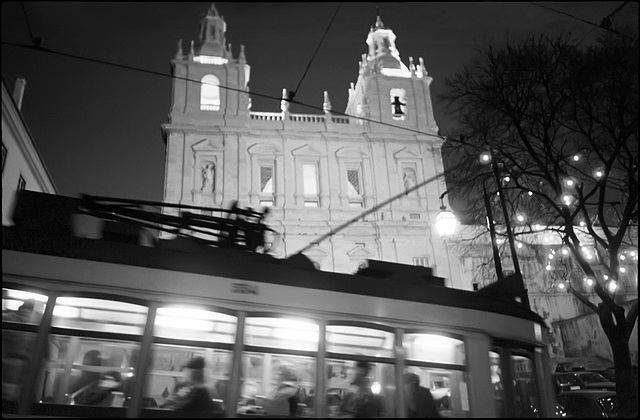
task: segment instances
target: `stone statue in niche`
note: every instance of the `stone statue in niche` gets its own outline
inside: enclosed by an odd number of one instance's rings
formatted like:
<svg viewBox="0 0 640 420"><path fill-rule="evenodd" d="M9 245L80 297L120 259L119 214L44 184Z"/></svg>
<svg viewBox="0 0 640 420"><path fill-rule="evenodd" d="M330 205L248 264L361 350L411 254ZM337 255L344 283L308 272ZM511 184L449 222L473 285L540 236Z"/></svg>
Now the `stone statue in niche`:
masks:
<svg viewBox="0 0 640 420"><path fill-rule="evenodd" d="M202 167L201 174L202 172L202 182L201 191L206 192L211 192L215 190L215 165L211 162L206 162Z"/></svg>
<svg viewBox="0 0 640 420"><path fill-rule="evenodd" d="M405 168L404 170L403 179L405 190L415 187L416 183L415 176L415 174L413 170L409 168Z"/></svg>

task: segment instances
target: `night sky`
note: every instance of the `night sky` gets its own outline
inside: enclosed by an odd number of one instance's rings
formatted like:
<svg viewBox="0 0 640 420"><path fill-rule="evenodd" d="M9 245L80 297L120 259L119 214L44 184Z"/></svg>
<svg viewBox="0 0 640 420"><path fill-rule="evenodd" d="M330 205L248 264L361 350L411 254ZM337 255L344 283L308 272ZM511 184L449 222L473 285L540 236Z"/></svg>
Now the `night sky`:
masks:
<svg viewBox="0 0 640 420"><path fill-rule="evenodd" d="M11 91L18 75L27 80L22 113L60 194L75 197L82 193L127 198L162 201L165 156L160 125L167 122L171 98L170 61L175 55L179 38L185 46L197 38L200 19L212 3L94 2L2 2L2 75ZM455 130L454 122L437 98L443 91L445 78L452 75L473 57L475 45L490 42L497 45L526 36L569 30L580 44L590 44L604 31L582 21L598 23L624 2L551 2L295 3L216 3L216 7L227 23L226 38L236 58L243 43L251 71L250 92L279 98L283 88L295 91L339 4L339 10L296 94L295 100L322 108L323 91L328 91L334 111L345 112L348 85L358 79L358 62L367 49L365 42L370 26L374 24L377 8L383 21L396 35L396 46L404 63L422 56L431 77L436 120L443 135ZM146 70L153 73L138 71L12 46L5 43L32 45L31 34L41 39L42 47L59 52ZM612 18L613 28L628 26L638 29L638 2L630 2ZM279 112L279 100L252 95L253 111ZM292 105L291 112L319 114L321 110Z"/></svg>

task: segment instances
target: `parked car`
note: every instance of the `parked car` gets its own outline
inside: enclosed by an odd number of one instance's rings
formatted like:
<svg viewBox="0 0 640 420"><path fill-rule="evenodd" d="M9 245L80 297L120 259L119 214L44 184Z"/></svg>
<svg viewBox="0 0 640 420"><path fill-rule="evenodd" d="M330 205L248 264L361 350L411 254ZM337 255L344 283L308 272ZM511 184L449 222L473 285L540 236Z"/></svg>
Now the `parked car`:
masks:
<svg viewBox="0 0 640 420"><path fill-rule="evenodd" d="M607 390L589 389L582 389L563 392L557 396L557 403L562 406L569 417L584 418L614 418L618 417L618 400L615 392Z"/></svg>
<svg viewBox="0 0 640 420"><path fill-rule="evenodd" d="M556 391L559 392L576 389L574 385L578 384L581 389L603 389L615 391L616 387L615 382L612 382L597 372L577 371L571 372L557 372L553 373L557 388Z"/></svg>
<svg viewBox="0 0 640 420"><path fill-rule="evenodd" d="M609 367L603 370L597 371L599 373L612 382L615 382L615 368L613 367Z"/></svg>

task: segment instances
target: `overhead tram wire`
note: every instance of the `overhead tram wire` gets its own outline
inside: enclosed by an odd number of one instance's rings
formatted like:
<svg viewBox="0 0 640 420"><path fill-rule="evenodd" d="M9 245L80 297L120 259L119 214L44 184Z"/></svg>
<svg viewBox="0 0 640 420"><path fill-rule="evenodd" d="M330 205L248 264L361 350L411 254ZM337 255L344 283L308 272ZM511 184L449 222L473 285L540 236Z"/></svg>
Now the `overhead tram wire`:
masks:
<svg viewBox="0 0 640 420"><path fill-rule="evenodd" d="M407 189L403 192L394 196L375 206L370 209L365 211L334 229L331 229L329 233L325 234L314 241L313 241L292 255L301 254L310 249L354 223L369 214L379 210L380 209L418 189L444 176L444 172L434 176ZM454 171L467 164L465 161L464 163L460 163L450 168L449 171Z"/></svg>
<svg viewBox="0 0 640 420"><path fill-rule="evenodd" d="M31 41L35 47L39 47L41 42L41 38L37 37L34 37L33 33L31 29L30 21L25 7L24 2L20 2L25 19L27 27Z"/></svg>
<svg viewBox="0 0 640 420"><path fill-rule="evenodd" d="M298 91L305 77L323 42L339 11L342 5L341 1L335 11L333 16L322 37L317 47L306 68L295 90L289 93L289 99L293 99Z"/></svg>
<svg viewBox="0 0 640 420"><path fill-rule="evenodd" d="M159 76L172 78L200 84L202 81L167 74L151 70L143 69L127 65L109 62L104 60L90 58L68 53L60 52L37 45L25 45L2 41L1 44L20 48L29 49L82 60L121 68L155 75ZM359 116L352 115L337 111L331 111L332 114L357 119L368 122L382 125L427 136L435 137L445 141L445 137L438 135L424 132L407 127L403 127L388 123L374 120ZM239 92L275 100L280 101L284 98L263 94L257 93L253 91L249 92L241 89L220 85L216 86L227 90ZM310 108L315 110L324 111L322 107L315 106L291 99L284 99L289 102Z"/></svg>
<svg viewBox="0 0 640 420"><path fill-rule="evenodd" d="M528 2L535 6L549 10L560 14L565 15L597 28L603 29L607 31L612 32L620 36L630 39L635 40L607 26L606 21L620 10L630 2L625 2L620 6L616 10L602 20L600 24L595 23L578 17L568 13L546 6L532 2Z"/></svg>

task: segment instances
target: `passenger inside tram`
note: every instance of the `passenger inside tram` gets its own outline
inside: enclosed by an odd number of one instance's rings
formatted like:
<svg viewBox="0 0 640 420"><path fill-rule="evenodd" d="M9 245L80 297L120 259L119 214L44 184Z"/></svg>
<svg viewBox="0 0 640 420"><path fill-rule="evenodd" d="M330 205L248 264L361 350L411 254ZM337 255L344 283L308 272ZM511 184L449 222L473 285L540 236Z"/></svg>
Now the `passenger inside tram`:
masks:
<svg viewBox="0 0 640 420"><path fill-rule="evenodd" d="M99 381L96 385L90 392L86 394L86 399L82 402L87 405L106 406L110 406L121 407L124 402L124 394L122 391L122 377L120 373L116 371L109 371L102 375Z"/></svg>
<svg viewBox="0 0 640 420"><path fill-rule="evenodd" d="M349 391L346 395L345 400L339 409L343 412L358 417L372 418L381 416L383 411L382 403L379 396L374 393L371 386L371 382L368 376L373 365L365 361L360 361L356 363L355 375L350 385Z"/></svg>
<svg viewBox="0 0 640 420"><path fill-rule="evenodd" d="M20 393L20 381L30 360L31 347L35 339L35 335L18 331L3 331L2 336L2 395L3 401L17 401ZM26 323L31 323L36 302L34 299L29 299L23 302L19 301L20 305L16 310L3 310L2 317L3 322Z"/></svg>
<svg viewBox="0 0 640 420"><path fill-rule="evenodd" d="M204 374L205 360L201 357L196 357L183 367L183 377L181 381L176 383L173 394L168 397L167 402L160 407L167 408L184 413L189 413L210 412L214 410L214 405L210 394L205 384L205 378Z"/></svg>
<svg viewBox="0 0 640 420"><path fill-rule="evenodd" d="M278 384L275 392L264 401L264 408L266 415L282 417L285 416L295 416L297 412L299 402L303 402L305 398L303 396L304 392L300 390L298 383L298 376L294 370L294 366L282 365L278 368Z"/></svg>

